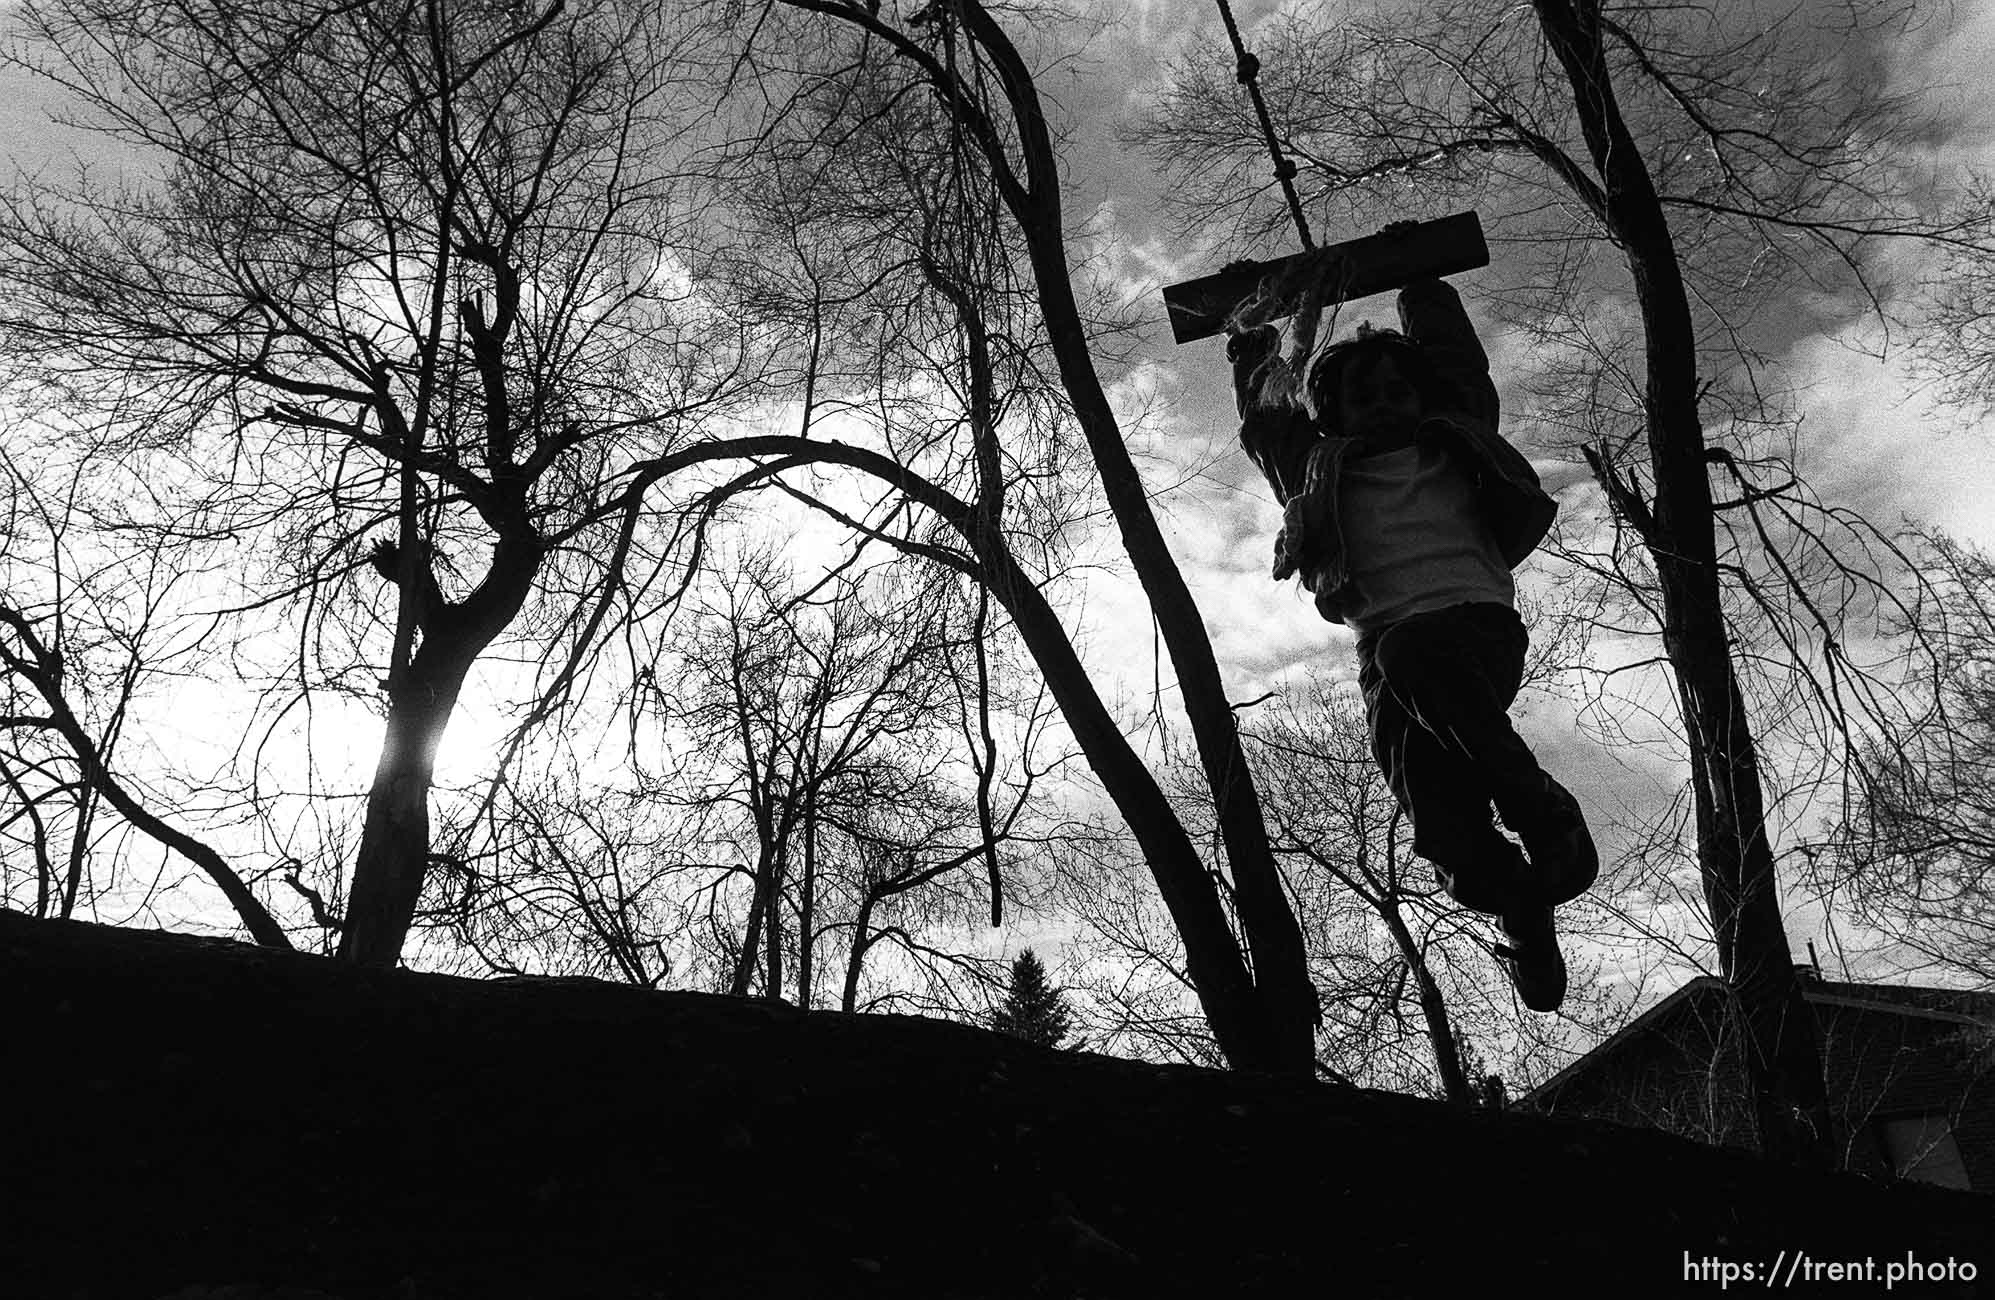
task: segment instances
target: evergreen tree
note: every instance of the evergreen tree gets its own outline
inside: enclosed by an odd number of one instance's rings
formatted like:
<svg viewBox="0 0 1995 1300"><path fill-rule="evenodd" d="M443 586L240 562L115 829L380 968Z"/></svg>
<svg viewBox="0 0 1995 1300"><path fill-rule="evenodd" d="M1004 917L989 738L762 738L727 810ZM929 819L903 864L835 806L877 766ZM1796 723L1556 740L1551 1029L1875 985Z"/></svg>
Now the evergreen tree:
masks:
<svg viewBox="0 0 1995 1300"><path fill-rule="evenodd" d="M1049 1047L1058 1047L1068 1031L1069 1015L1062 992L1047 985L1045 968L1030 948L1022 950L1012 965L1010 986L1003 1004L992 1014L991 1027L996 1031Z"/></svg>

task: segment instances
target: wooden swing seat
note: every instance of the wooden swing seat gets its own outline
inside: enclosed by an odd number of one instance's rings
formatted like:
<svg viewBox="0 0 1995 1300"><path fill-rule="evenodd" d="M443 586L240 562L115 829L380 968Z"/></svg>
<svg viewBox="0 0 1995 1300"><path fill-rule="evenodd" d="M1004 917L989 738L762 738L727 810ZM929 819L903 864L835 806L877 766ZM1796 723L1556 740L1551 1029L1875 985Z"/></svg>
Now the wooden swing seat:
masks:
<svg viewBox="0 0 1995 1300"><path fill-rule="evenodd" d="M1230 314L1270 278L1279 278L1282 270L1315 258L1328 285L1322 301L1327 306L1399 288L1417 279L1442 276L1485 266L1491 261L1479 219L1471 210L1386 233L1374 234L1281 259L1236 264L1223 271L1164 287L1163 293L1175 342L1181 344L1221 333ZM1291 314L1300 303L1302 276L1292 276L1288 294L1267 313L1270 319Z"/></svg>

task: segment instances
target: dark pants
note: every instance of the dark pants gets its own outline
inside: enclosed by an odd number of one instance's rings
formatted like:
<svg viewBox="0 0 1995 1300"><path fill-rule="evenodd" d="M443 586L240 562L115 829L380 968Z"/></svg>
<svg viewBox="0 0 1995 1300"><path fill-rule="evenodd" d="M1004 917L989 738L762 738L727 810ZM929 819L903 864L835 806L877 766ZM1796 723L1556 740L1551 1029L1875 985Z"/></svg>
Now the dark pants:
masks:
<svg viewBox="0 0 1995 1300"><path fill-rule="evenodd" d="M1360 685L1365 698L1374 756L1414 830L1413 851L1433 864L1442 887L1464 908L1499 914L1524 897L1527 866L1521 851L1492 824L1491 803L1514 831L1546 813L1548 779L1506 715L1520 688L1528 637L1516 611L1497 603L1461 604L1405 619L1359 640Z"/></svg>

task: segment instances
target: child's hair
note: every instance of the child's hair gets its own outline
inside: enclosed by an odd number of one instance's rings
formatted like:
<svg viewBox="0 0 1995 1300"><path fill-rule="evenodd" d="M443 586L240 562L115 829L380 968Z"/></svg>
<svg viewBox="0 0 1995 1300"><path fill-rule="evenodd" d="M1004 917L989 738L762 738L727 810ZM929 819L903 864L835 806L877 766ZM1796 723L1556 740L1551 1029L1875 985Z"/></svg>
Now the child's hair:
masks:
<svg viewBox="0 0 1995 1300"><path fill-rule="evenodd" d="M1309 403L1322 429L1330 436L1340 435L1338 397L1343 377L1352 365L1391 356L1403 377L1412 385L1424 409L1431 410L1437 406L1438 382L1425 354L1414 341L1398 331L1373 329L1361 324L1356 336L1326 346L1310 366L1306 387Z"/></svg>

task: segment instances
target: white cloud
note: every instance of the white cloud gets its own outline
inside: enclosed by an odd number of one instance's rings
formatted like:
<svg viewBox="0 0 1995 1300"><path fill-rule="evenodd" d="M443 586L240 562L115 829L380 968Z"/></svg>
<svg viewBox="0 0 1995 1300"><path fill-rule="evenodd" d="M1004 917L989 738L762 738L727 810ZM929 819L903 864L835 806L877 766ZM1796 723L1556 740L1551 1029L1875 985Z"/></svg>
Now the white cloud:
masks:
<svg viewBox="0 0 1995 1300"><path fill-rule="evenodd" d="M1859 348L1819 336L1799 340L1788 355L1786 370L1797 391L1803 416L1801 469L1825 502L1860 510L1879 526L1889 528L1903 516L1929 523L1981 544L1995 544L1995 441L1986 429L1960 427L1950 412L1934 407L1895 356L1880 360L1876 325L1860 327Z"/></svg>
<svg viewBox="0 0 1995 1300"><path fill-rule="evenodd" d="M1917 95L1925 107L1943 124L1942 137L1960 156L1987 161L1995 157L1995 101L1986 92L1988 65L1995 56L1995 7L1977 0L1962 0L1939 8L1933 19L1920 25L1909 37L1883 55L1890 90Z"/></svg>

